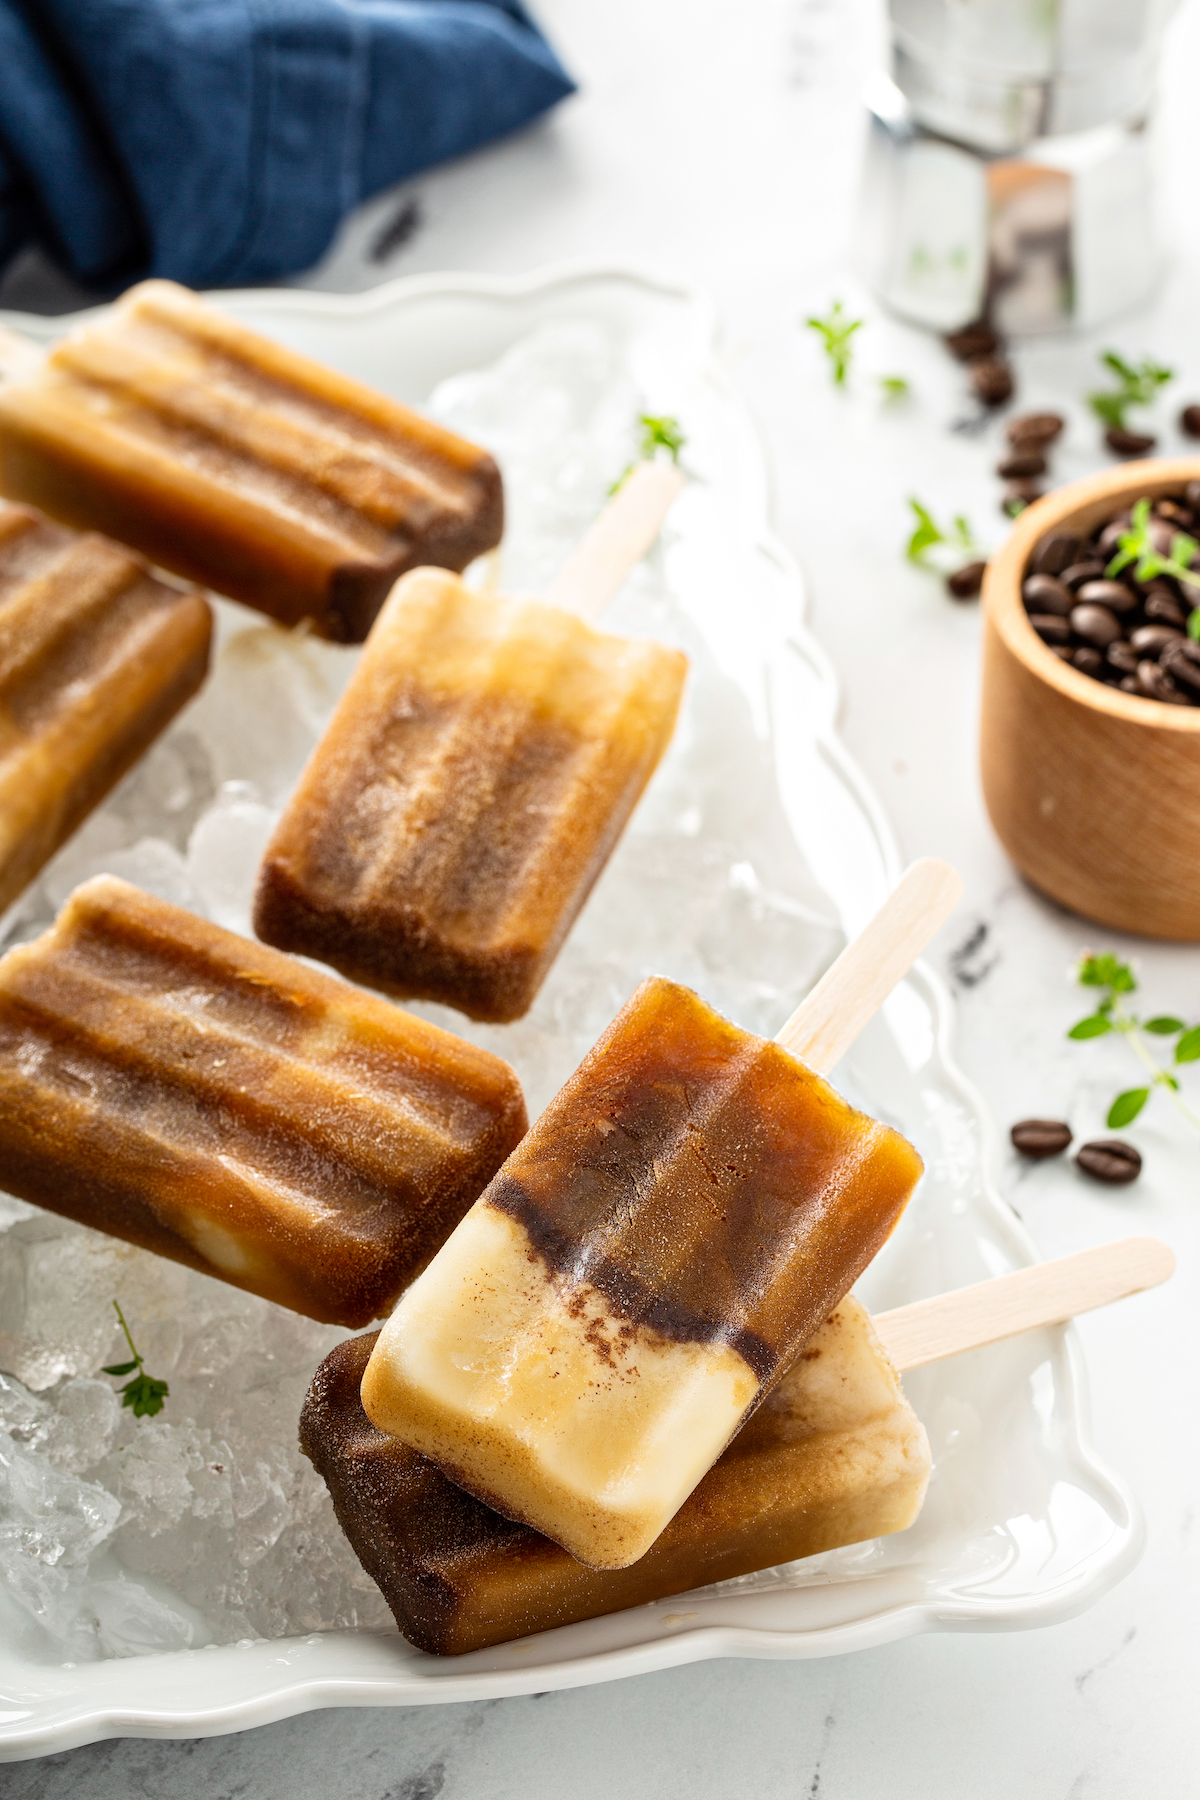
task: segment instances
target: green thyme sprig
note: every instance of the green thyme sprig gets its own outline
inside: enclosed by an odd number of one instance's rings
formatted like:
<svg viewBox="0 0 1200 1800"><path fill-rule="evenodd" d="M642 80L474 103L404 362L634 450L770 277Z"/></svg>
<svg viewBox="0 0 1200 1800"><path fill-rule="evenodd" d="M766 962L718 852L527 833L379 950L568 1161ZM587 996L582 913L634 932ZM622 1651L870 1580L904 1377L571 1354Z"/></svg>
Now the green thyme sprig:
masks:
<svg viewBox="0 0 1200 1800"><path fill-rule="evenodd" d="M895 402L909 398L911 391L911 385L908 378L898 375L879 376L878 381L884 402Z"/></svg>
<svg viewBox="0 0 1200 1800"><path fill-rule="evenodd" d="M103 1372L115 1377L132 1376L119 1391L122 1397L122 1405L133 1410L135 1417L154 1416L162 1410L164 1402L169 1396L169 1383L145 1374L143 1359L137 1351L119 1302L114 1299L113 1303L133 1360L119 1364L104 1367Z"/></svg>
<svg viewBox="0 0 1200 1800"><path fill-rule="evenodd" d="M660 451L665 451L669 460L678 466L680 455L688 441L676 417L669 415L652 415L638 414L636 421L639 433L637 458L629 463L608 489L610 496L619 489L639 461L658 460Z"/></svg>
<svg viewBox="0 0 1200 1800"><path fill-rule="evenodd" d="M982 556L965 515L955 515L948 529L944 530L937 524L929 510L914 497L908 501L916 519L916 525L907 542L904 553L908 560L922 567L935 568L936 564L930 559L930 551L941 548L953 552L956 558L966 555Z"/></svg>
<svg viewBox="0 0 1200 1800"><path fill-rule="evenodd" d="M1143 583L1165 575L1200 590L1200 574L1190 566L1200 550L1200 542L1182 531L1173 535L1168 556L1161 555L1150 535L1150 502L1147 497L1137 500L1132 510L1130 529L1119 537L1117 551L1107 566L1106 573L1111 578L1133 562L1136 581ZM1191 612L1188 622L1188 635L1195 640L1200 640L1200 605Z"/></svg>
<svg viewBox="0 0 1200 1800"><path fill-rule="evenodd" d="M1116 378L1116 388L1090 393L1086 396L1087 404L1107 427L1125 429L1127 411L1130 407L1150 405L1159 389L1174 378L1173 370L1157 363L1150 357L1143 357L1140 363L1133 365L1114 350L1101 352L1100 361Z"/></svg>
<svg viewBox="0 0 1200 1800"><path fill-rule="evenodd" d="M1100 991L1095 1010L1076 1023L1066 1035L1077 1042L1120 1032L1151 1078L1145 1085L1125 1090L1116 1096L1107 1115L1107 1127L1117 1129L1132 1123L1142 1111L1155 1088L1163 1088L1192 1127L1200 1132L1200 1118L1183 1102L1178 1079L1152 1055L1145 1038L1176 1038L1172 1062L1177 1067L1200 1060L1200 1025L1190 1026L1173 1015L1158 1015L1144 1020L1127 1008L1127 997L1137 991L1138 983L1131 966L1110 952L1085 955L1078 966L1077 979L1082 986Z"/></svg>
<svg viewBox="0 0 1200 1800"><path fill-rule="evenodd" d="M852 337L863 327L864 319L850 319L841 300L835 300L826 318L810 316L805 320L806 327L817 333L821 341L821 346L829 362L832 381L835 386L844 386L853 356Z"/></svg>

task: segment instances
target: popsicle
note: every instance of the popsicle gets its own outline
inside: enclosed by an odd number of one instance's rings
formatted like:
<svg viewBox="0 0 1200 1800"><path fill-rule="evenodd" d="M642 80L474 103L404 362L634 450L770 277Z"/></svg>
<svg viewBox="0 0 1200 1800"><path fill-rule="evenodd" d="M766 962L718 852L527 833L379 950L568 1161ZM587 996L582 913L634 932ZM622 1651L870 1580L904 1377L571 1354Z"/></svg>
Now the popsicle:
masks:
<svg viewBox="0 0 1200 1800"><path fill-rule="evenodd" d="M443 1001L480 1020L509 1021L526 1012L671 738L683 689L687 659L676 650L597 631L563 603L569 598L596 611L644 550L681 483L674 469L644 464L618 494L554 589L559 603L506 600L472 590L452 576L425 568L406 576L389 597L334 718L308 764L265 853L255 898L254 929L265 942L327 962L349 977L393 995Z"/></svg>
<svg viewBox="0 0 1200 1800"><path fill-rule="evenodd" d="M905 1398L896 1373L986 1345L1144 1290L1169 1277L1175 1261L1168 1247L1152 1239L1129 1239L916 1303L870 1320L852 1294L844 1298L640 1561L625 1570L591 1571L543 1535L502 1518L455 1486L418 1453L372 1426L362 1409L358 1387L377 1334L342 1342L318 1368L301 1416L301 1445L329 1486L338 1520L364 1567L380 1587L406 1639L437 1655L463 1653L906 1529L920 1511L930 1467L927 1436Z"/></svg>
<svg viewBox="0 0 1200 1800"><path fill-rule="evenodd" d="M47 521L33 509L0 501L0 911L7 907L200 686L207 670L212 624L210 608L199 593L183 592L154 579L140 559L97 534L79 535Z"/></svg>
<svg viewBox="0 0 1200 1800"><path fill-rule="evenodd" d="M917 1154L898 1133L849 1107L795 1052L803 1046L819 1069L832 1066L957 900L962 888L954 871L932 860L917 864L772 1044L729 1024L691 992L659 977L643 983L390 1316L364 1373L361 1402L370 1421L433 1460L453 1481L508 1518L533 1526L592 1568L622 1568L642 1557L742 1424L892 1232L922 1170Z"/></svg>
<svg viewBox="0 0 1200 1800"><path fill-rule="evenodd" d="M105 875L78 887L49 932L0 959L0 1189L180 1262L319 1320L359 1327L382 1315L436 1249L523 1133L526 1113L517 1077L502 1060L383 1002Z"/></svg>
<svg viewBox="0 0 1200 1800"><path fill-rule="evenodd" d="M105 531L175 573L258 608L288 625L308 618L321 636L359 643L398 575L422 563L458 570L499 541L503 526L502 486L496 464L484 450L363 385L273 342L173 283L154 279L132 288L108 313L73 330L45 356L33 355L7 333L0 360L9 377L0 387L0 492L35 504L69 525Z"/></svg>

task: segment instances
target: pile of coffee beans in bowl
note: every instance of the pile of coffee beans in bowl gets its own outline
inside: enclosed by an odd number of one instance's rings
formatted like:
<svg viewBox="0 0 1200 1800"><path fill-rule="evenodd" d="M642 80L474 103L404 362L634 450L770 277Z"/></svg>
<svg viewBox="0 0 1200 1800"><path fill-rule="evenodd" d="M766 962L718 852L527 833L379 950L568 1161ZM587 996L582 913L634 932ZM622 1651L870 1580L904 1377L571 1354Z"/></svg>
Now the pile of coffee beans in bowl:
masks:
<svg viewBox="0 0 1200 1800"><path fill-rule="evenodd" d="M1193 480L1181 494L1152 500L1146 497L1103 524L1088 539L1055 530L1036 544L1021 586L1031 626L1058 657L1082 673L1129 694L1178 706L1200 706L1200 642L1192 634L1200 620L1200 481Z"/></svg>

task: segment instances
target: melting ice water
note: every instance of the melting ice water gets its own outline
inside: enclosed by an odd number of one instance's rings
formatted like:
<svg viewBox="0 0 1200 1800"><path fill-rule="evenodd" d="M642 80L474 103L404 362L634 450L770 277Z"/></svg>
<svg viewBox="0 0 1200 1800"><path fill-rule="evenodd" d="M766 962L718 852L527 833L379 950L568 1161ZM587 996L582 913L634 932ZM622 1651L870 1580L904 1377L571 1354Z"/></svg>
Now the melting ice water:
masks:
<svg viewBox="0 0 1200 1800"><path fill-rule="evenodd" d="M342 1334L131 1247L0 1196L0 1451L0 1565L9 1625L27 1636L27 1654L74 1661L387 1621L387 1608L341 1537L323 1484L296 1448L299 1407L315 1366ZM771 746L756 733L746 696L716 668L692 622L666 589L660 555L650 556L605 619L615 629L681 643L693 663L685 711L674 745L528 1018L510 1027L471 1026L447 1008L417 1009L497 1050L516 1066L536 1114L645 973L660 972L690 984L745 1026L772 1033L838 946L825 903L795 850L774 789ZM357 653L282 631L241 607L220 603L219 653L210 684L2 922L6 945L41 932L78 881L106 870L246 933L257 862L276 816L347 679ZM510 517L504 552L473 573L516 592L544 588L632 456L639 398L618 346L597 326L544 327L491 367L443 383L430 405L444 420L493 448L504 470ZM125 1355L112 1307L119 1297L150 1371L170 1380L170 1400L159 1418L135 1421L98 1371Z"/></svg>

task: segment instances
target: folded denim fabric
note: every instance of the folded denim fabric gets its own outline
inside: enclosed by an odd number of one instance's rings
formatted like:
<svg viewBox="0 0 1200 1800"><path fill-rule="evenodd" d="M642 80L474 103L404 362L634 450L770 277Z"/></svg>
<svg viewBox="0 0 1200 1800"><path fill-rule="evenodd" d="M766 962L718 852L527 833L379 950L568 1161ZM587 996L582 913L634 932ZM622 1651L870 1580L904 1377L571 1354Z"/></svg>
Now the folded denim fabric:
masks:
<svg viewBox="0 0 1200 1800"><path fill-rule="evenodd" d="M0 0L0 267L27 243L41 243L76 280L103 290L145 274L166 275L195 287L267 281L310 265L325 251L346 211L378 190L525 124L573 91L573 83L519 0Z"/></svg>

